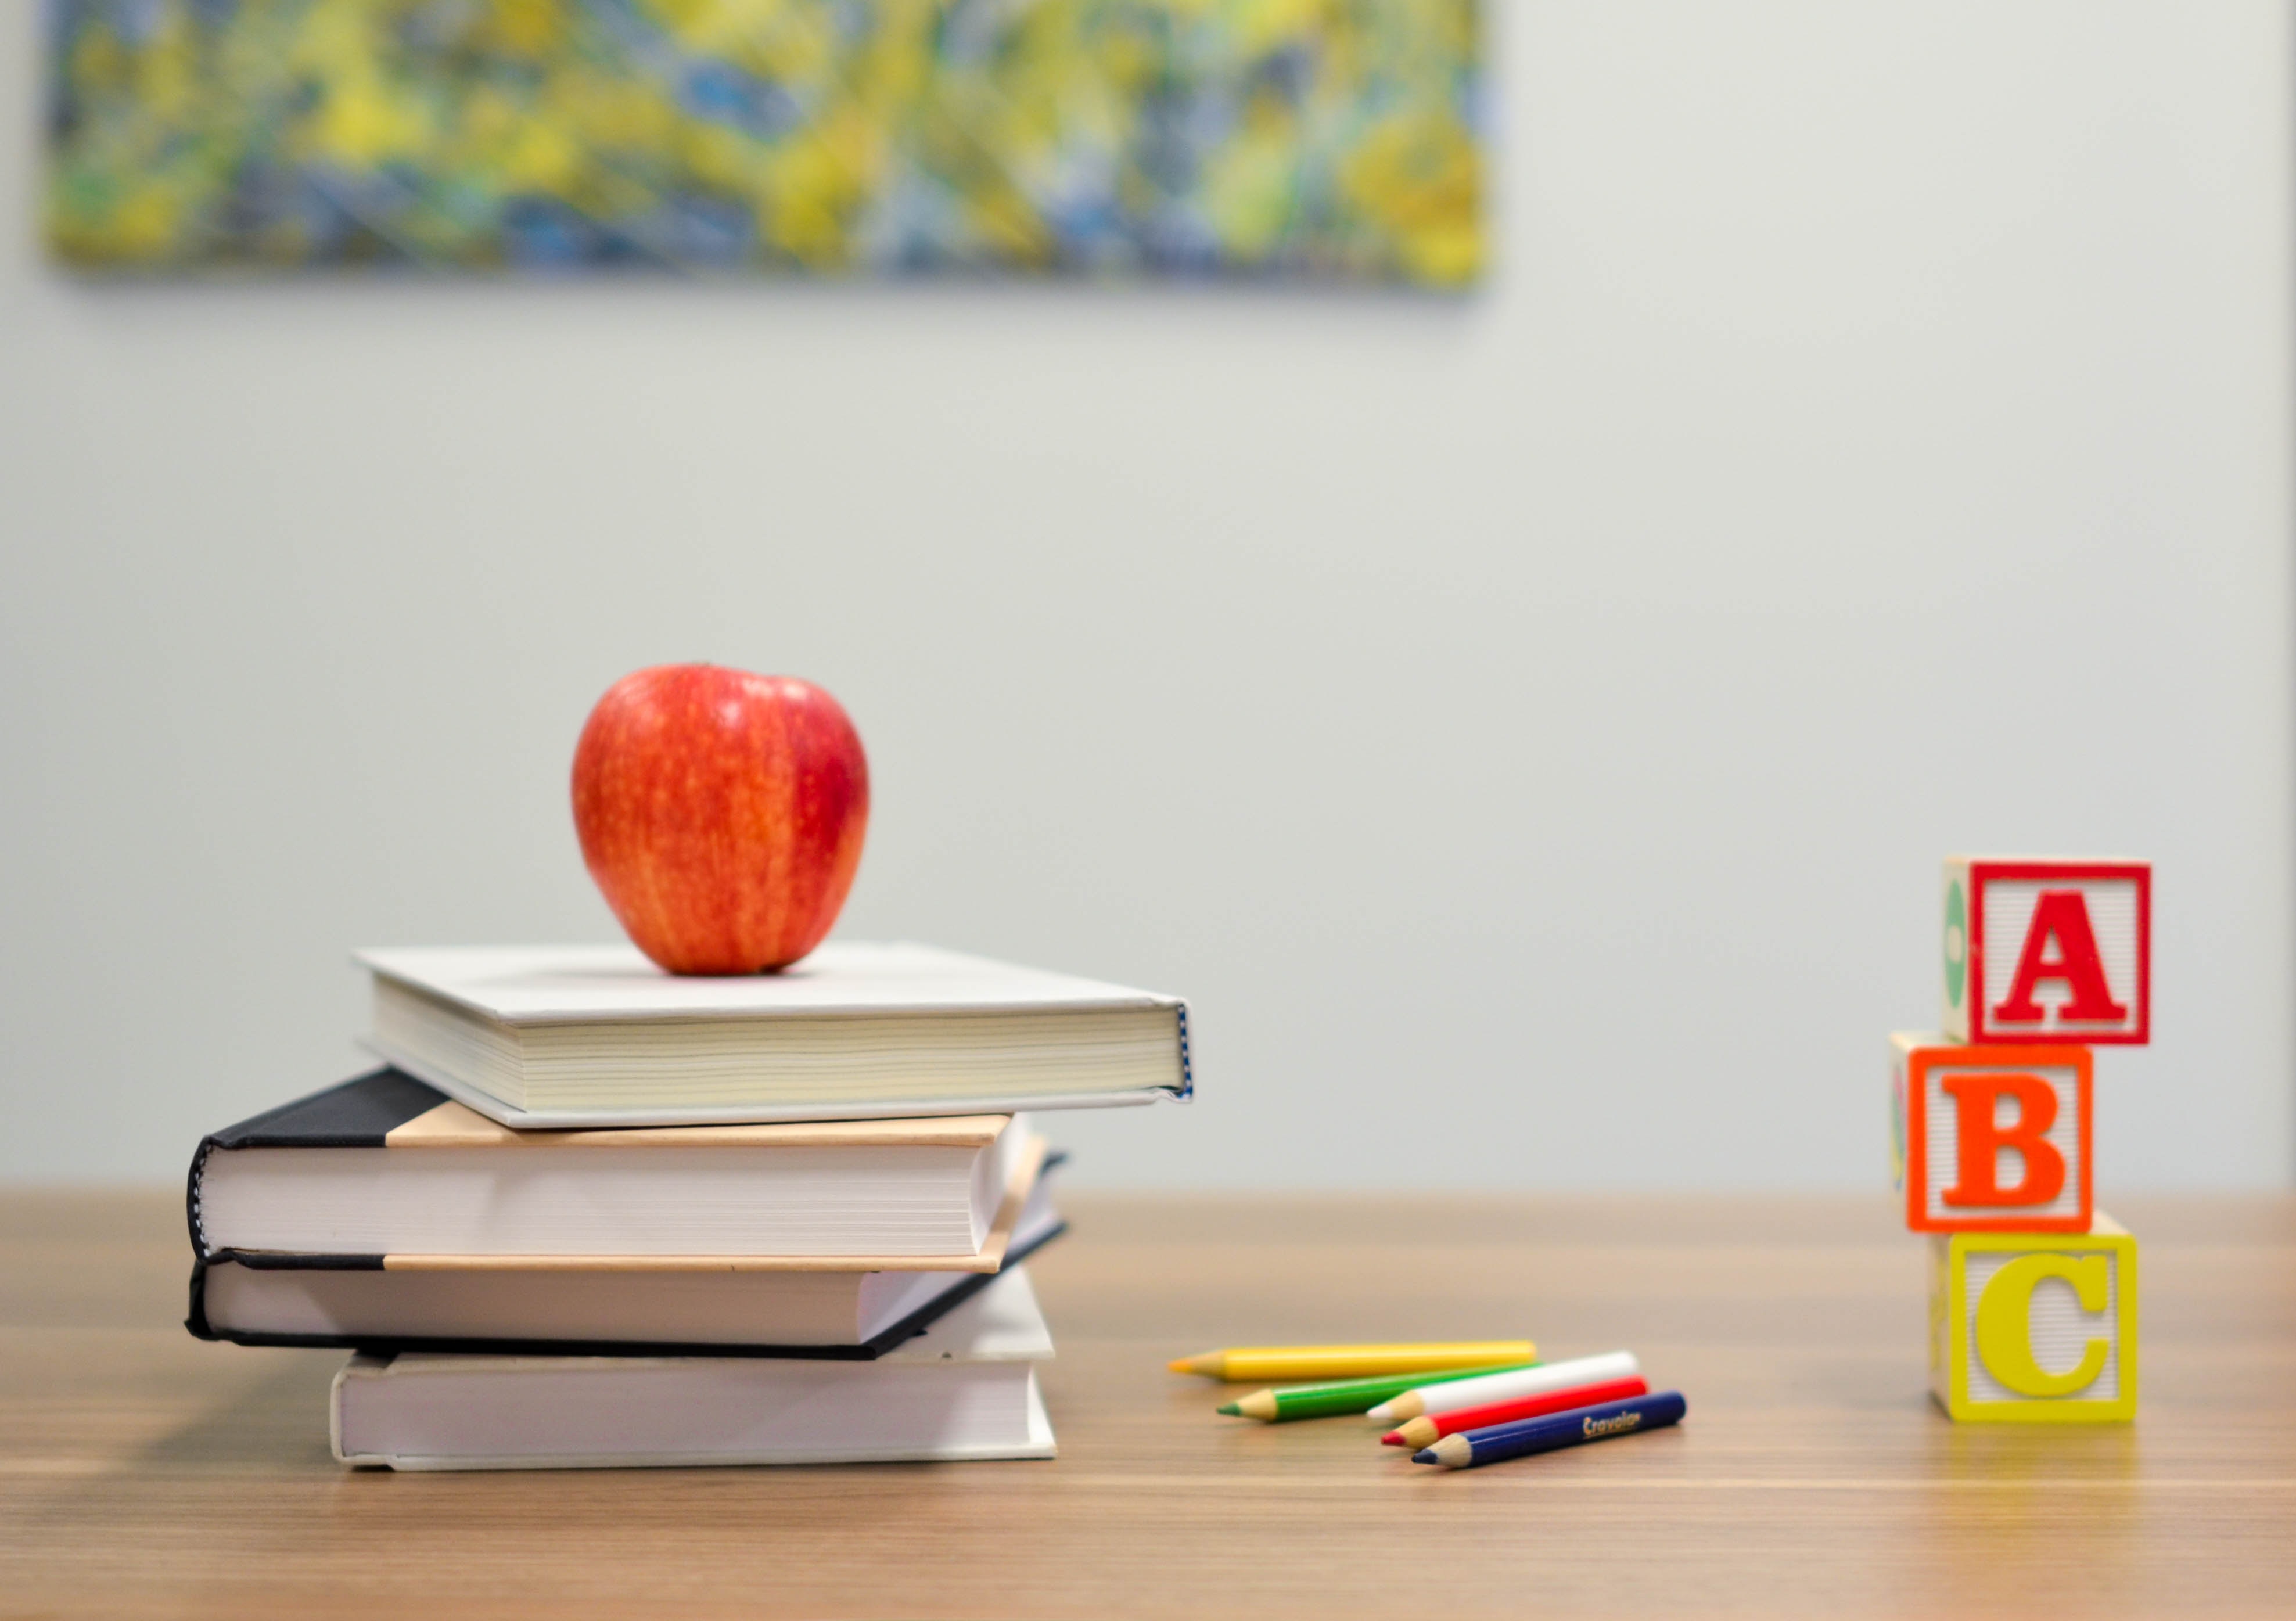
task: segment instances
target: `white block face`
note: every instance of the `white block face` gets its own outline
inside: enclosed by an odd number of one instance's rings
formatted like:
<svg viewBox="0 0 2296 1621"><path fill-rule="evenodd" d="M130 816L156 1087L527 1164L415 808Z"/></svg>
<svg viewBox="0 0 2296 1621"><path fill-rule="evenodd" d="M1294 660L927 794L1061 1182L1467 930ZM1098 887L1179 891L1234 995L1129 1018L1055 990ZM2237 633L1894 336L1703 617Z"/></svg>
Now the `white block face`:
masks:
<svg viewBox="0 0 2296 1621"><path fill-rule="evenodd" d="M2144 922L2136 878L2067 879L1988 877L1981 864L1972 872L1971 926L1976 1023L1987 1041L2083 1041L2139 1036L2144 1030ZM2070 895L2079 900L2052 899L2045 913L2043 896Z"/></svg>
<svg viewBox="0 0 2296 1621"><path fill-rule="evenodd" d="M2079 1216L2081 1173L2078 1072L2072 1065L2034 1065L1976 1062L1960 1065L1931 1064L1923 1082L1924 1212L1931 1218L1947 1220L1990 1216L2013 1216L2023 1220ZM2053 1122L2041 1137L2062 1157L2065 1171L2062 1186L2054 1199L2040 1204L1948 1205L1942 1195L1961 1183L1959 1117L1960 1101L1943 1084L1956 1075L2005 1072L2035 1077L2047 1084L2058 1104ZM1994 1186L2015 1189L2026 1182L2025 1155L2014 1147L2001 1145L1995 1148ZM2005 1133L2021 1123L2021 1105L2013 1095L1995 1097L1995 1124Z"/></svg>
<svg viewBox="0 0 2296 1621"><path fill-rule="evenodd" d="M2078 1389L2050 1396L2024 1396L2006 1387L1988 1365L1980 1344L1977 1318L1987 1287L2005 1265L2023 1257L2010 1252L1971 1253L1964 1258L1964 1321L1956 1339L1956 1353L1965 1359L1966 1388L1971 1404L2029 1404L2036 1400L2110 1401L2120 1396L2122 1357L2118 1328L2121 1293L2127 1281L2121 1274L2123 1251L2110 1246L2089 1250L2052 1248L2046 1252L2079 1260L2099 1255L2106 1259L2108 1284L2102 1311L2084 1312L2073 1285L2063 1278L2048 1277L2032 1286L2026 1323L2031 1358L2043 1372L2060 1376L2079 1367L2092 1342L2105 1341L2107 1351L2095 1379Z"/></svg>

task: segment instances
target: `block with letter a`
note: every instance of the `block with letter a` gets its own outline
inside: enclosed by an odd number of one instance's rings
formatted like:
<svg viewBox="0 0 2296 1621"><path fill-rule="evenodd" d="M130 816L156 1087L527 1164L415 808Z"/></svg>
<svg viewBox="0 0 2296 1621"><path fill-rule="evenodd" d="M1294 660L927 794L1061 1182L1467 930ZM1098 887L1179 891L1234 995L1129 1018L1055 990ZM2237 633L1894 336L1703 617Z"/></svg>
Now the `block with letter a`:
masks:
<svg viewBox="0 0 2296 1621"><path fill-rule="evenodd" d="M1937 1036L1900 1034L1891 1036L1895 1106L1900 1117L1899 1158L1907 1226L1918 1232L2086 1232L2092 1216L2093 1075L2091 1053L2078 1046L1966 1046Z"/></svg>
<svg viewBox="0 0 2296 1621"><path fill-rule="evenodd" d="M1948 1037L1974 1044L2040 1043L2144 1044L2149 1041L2151 871L2149 863L2126 860L2003 859L1955 856L1945 863L1944 1029Z"/></svg>
<svg viewBox="0 0 2296 1621"><path fill-rule="evenodd" d="M2133 1236L2100 1212L2091 1232L2077 1234L1954 1232L1931 1238L1931 1363L1933 1395L1953 1420L1980 1422L2115 1422L2134 1418L2137 1388L2137 1247Z"/></svg>

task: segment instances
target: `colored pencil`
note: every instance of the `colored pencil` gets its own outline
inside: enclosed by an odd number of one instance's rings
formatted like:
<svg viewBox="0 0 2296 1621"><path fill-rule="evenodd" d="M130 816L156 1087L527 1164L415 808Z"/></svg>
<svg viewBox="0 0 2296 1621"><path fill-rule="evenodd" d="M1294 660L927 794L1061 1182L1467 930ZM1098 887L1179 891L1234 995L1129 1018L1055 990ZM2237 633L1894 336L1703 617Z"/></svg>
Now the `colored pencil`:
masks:
<svg viewBox="0 0 2296 1621"><path fill-rule="evenodd" d="M1415 1417L1382 1437L1382 1445L1421 1449L1447 1435L1486 1428L1646 1394L1649 1387L1642 1378L1636 1377L1576 1387L1555 1392L1507 1399L1445 1413Z"/></svg>
<svg viewBox="0 0 2296 1621"><path fill-rule="evenodd" d="M1686 1414L1686 1403L1677 1391L1640 1396L1445 1437L1414 1454L1413 1461L1456 1469L1468 1468L1676 1424Z"/></svg>
<svg viewBox="0 0 2296 1621"><path fill-rule="evenodd" d="M1218 1412L1275 1422L1363 1412L1373 1405L1414 1388L1505 1370L1501 1367L1477 1367L1436 1375L1411 1373L1258 1391L1219 1407ZM1537 1364L1512 1363L1505 1367Z"/></svg>
<svg viewBox="0 0 2296 1621"><path fill-rule="evenodd" d="M1638 1375L1639 1363L1631 1353L1622 1351L1511 1371L1409 1391L1366 1411L1368 1418L1392 1425L1425 1414L1449 1412L1496 1401Z"/></svg>
<svg viewBox="0 0 2296 1621"><path fill-rule="evenodd" d="M1220 1349L1169 1363L1170 1371L1232 1381L1325 1380L1392 1374L1435 1373L1530 1362L1537 1355L1534 1344L1527 1340L1246 1347Z"/></svg>

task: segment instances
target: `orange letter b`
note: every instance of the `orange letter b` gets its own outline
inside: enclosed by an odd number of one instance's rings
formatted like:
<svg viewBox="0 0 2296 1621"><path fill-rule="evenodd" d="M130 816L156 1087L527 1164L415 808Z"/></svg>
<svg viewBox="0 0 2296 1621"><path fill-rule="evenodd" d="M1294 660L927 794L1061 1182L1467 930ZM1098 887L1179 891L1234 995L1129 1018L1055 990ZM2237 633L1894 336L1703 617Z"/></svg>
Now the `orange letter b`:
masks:
<svg viewBox="0 0 2296 1621"><path fill-rule="evenodd" d="M2045 1138L2055 1119L2059 1105L2054 1089L2040 1076L2013 1072L1958 1074L1941 1077L1939 1085L1957 1101L1957 1182L1939 1196L1946 1207L2038 1206L2054 1200L2062 1191L2068 1169L2061 1151ZM2016 1186L2004 1190L1997 1181L1997 1150L2005 1146L2019 1151L2024 1172ZM2019 1118L2005 1130L1997 1123L1997 1100L2005 1094L2016 1099Z"/></svg>

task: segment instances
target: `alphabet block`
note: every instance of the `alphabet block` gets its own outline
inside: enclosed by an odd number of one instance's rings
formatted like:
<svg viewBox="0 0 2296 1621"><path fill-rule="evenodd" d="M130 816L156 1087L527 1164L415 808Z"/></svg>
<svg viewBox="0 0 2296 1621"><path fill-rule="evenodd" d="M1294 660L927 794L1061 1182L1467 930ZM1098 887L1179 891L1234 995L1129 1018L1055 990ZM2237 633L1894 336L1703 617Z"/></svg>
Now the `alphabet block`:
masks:
<svg viewBox="0 0 2296 1621"><path fill-rule="evenodd" d="M2136 1241L2101 1211L2089 1232L2079 1234L1956 1232L1932 1237L1931 1363L1933 1396L1956 1422L2123 1422L2136 1414L2138 1363Z"/></svg>
<svg viewBox="0 0 2296 1621"><path fill-rule="evenodd" d="M2092 1217L2093 1071L2089 1051L2075 1046L1971 1046L1948 1044L1942 1037L1900 1034L1891 1036L1898 1185L1905 1191L1906 1225L1916 1232L2086 1232Z"/></svg>
<svg viewBox="0 0 2296 1621"><path fill-rule="evenodd" d="M2029 1042L2144 1044L2149 1041L2150 864L2126 860L2012 860L1954 856L1945 862L1944 1030L1954 1040L1977 1044Z"/></svg>

